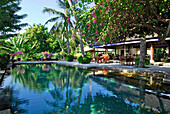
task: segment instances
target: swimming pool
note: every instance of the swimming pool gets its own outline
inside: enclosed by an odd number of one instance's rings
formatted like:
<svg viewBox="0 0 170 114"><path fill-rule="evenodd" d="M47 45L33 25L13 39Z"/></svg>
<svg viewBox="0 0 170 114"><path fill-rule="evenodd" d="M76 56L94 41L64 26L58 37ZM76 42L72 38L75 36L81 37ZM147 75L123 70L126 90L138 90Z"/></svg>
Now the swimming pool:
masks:
<svg viewBox="0 0 170 114"><path fill-rule="evenodd" d="M12 70L11 75L6 76L1 86L1 93L0 98L3 98L4 96L8 96L8 102L6 107L11 109L11 113L23 113L34 114L53 113L57 113L66 114L64 113L73 114L71 113L80 114L95 114L99 113L106 114L104 113L117 114L146 113L153 114L158 112L165 113L170 113L170 99L161 97L163 96L156 95L149 91L151 90L145 89L146 85L141 83L145 83L145 81L141 80L140 84L137 86L130 84L130 79L129 81L125 80L123 76L114 75L110 78L93 75L93 71L67 67L61 66L54 64L38 64L36 65L19 65Z"/></svg>

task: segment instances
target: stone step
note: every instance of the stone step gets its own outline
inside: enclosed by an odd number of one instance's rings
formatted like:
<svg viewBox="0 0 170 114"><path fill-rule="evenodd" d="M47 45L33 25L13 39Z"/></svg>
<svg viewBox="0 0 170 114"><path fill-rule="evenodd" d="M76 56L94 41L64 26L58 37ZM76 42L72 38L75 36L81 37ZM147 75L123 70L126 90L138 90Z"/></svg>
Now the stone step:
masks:
<svg viewBox="0 0 170 114"><path fill-rule="evenodd" d="M170 68L170 63L164 63L163 66L169 66Z"/></svg>
<svg viewBox="0 0 170 114"><path fill-rule="evenodd" d="M10 109L5 109L7 110L2 110L1 109L0 114L11 114L11 113Z"/></svg>
<svg viewBox="0 0 170 114"><path fill-rule="evenodd" d="M155 61L154 66L163 66L164 63L162 62L156 62Z"/></svg>

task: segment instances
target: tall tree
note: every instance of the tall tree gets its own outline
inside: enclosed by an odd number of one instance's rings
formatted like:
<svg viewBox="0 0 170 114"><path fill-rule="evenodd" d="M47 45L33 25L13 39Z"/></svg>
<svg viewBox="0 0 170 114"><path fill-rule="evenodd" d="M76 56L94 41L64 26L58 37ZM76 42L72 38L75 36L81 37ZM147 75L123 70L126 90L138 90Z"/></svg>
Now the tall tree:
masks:
<svg viewBox="0 0 170 114"><path fill-rule="evenodd" d="M82 39L82 35L79 27L77 26L79 36L80 46L82 55L84 58L84 49ZM73 5L71 0L68 0L68 2L70 6L70 7L73 12L74 18L75 16L76 24L78 21L78 17L76 16L76 12L74 8L73 10Z"/></svg>
<svg viewBox="0 0 170 114"><path fill-rule="evenodd" d="M19 5L21 1L19 0L1 0L0 3L0 39L3 39L11 37L17 34L13 32L16 32L17 30L21 30L21 28L26 26L27 24L28 23L24 23L20 24L21 20L22 19L26 17L27 16L26 14L20 15L16 14L20 9L21 11L21 7Z"/></svg>
<svg viewBox="0 0 170 114"><path fill-rule="evenodd" d="M145 39L147 34L148 35L152 35L157 34L160 40L164 40L167 36L170 36L170 18L169 11L170 5L168 0L124 0L120 1L114 0L101 0L97 1L95 0L95 7L94 7L88 12L82 15L83 19L81 20L88 20L86 24L87 28L89 25L89 33L94 34L95 36L93 40L98 40L106 42L112 42L121 41L127 38L127 36L130 37L140 37L144 40L141 41L141 53L142 53L140 59L141 63L140 66L143 67L143 61L145 60L144 55L146 45Z"/></svg>
<svg viewBox="0 0 170 114"><path fill-rule="evenodd" d="M70 49L69 42L68 29L68 25L70 22L70 18L68 14L69 6L67 1L65 0L64 1L60 0L59 1L59 5L60 7L65 9L65 14L67 18L66 29L66 35L67 41L68 51L68 55L70 55Z"/></svg>
<svg viewBox="0 0 170 114"><path fill-rule="evenodd" d="M28 24L26 23L22 23L21 25L21 19L25 18L27 16L26 14L20 15L16 14L20 9L21 11L21 7L19 7L20 1L21 0L0 0L0 51L8 51L6 52L10 53L10 51L6 49L10 48L8 47L9 43L4 39L7 39L14 36L15 35L17 30L21 30L21 28L26 26Z"/></svg>
<svg viewBox="0 0 170 114"><path fill-rule="evenodd" d="M27 29L25 33L23 33L25 40L32 45L34 45L36 41L37 45L36 46L37 52L39 52L48 51L49 49L49 43L48 45L47 40L51 37L48 32L48 28L43 25L39 24L35 25L34 23L33 26L31 26Z"/></svg>
<svg viewBox="0 0 170 114"><path fill-rule="evenodd" d="M69 9L68 3L65 1L59 0L59 5L60 3L61 8L66 9L66 12L64 13L60 11L50 8L44 8L43 12L45 13L49 12L48 13L54 14L57 16L55 17L54 17L48 20L45 24L47 24L49 22L57 22L53 25L52 30L56 30L53 28L56 28L56 26L59 20L60 25L64 25L62 32L63 33L65 29L66 31L67 44L68 48L68 53L70 56L70 48L69 43L68 30L68 26L72 26L72 24L70 20L69 13L68 15L69 10L68 7Z"/></svg>

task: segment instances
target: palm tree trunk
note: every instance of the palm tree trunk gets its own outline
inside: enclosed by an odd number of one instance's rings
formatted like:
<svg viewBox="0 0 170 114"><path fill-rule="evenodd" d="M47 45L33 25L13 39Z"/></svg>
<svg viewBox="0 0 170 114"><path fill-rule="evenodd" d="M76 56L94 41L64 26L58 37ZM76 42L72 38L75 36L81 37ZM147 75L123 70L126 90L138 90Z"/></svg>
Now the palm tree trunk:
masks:
<svg viewBox="0 0 170 114"><path fill-rule="evenodd" d="M68 51L68 55L70 55L70 48L69 43L68 30L68 24L66 27L66 35L67 41Z"/></svg>
<svg viewBox="0 0 170 114"><path fill-rule="evenodd" d="M82 39L80 28L78 28L79 39L80 43L81 52L83 57L84 57L84 51ZM72 10L77 24L78 18L74 15L76 15L76 13L74 9L72 8L72 4L71 0L68 0L68 2L70 6L70 7Z"/></svg>
<svg viewBox="0 0 170 114"><path fill-rule="evenodd" d="M70 50L69 43L68 30L68 24L70 23L67 23L66 30L66 35L68 48L68 55L70 55ZM68 13L68 7L66 10L66 17Z"/></svg>

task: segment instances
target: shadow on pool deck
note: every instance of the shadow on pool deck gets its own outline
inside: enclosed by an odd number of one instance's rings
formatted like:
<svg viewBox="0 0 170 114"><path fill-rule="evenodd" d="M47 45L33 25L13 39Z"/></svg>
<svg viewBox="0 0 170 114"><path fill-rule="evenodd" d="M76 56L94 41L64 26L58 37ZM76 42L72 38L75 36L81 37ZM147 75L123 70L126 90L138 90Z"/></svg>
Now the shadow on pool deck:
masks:
<svg viewBox="0 0 170 114"><path fill-rule="evenodd" d="M60 65L68 66L73 67L77 67L85 69L100 69L113 70L125 73L137 73L145 75L154 75L152 76L158 75L162 75L164 76L166 80L170 80L170 66L148 66L148 68L139 68L135 66L129 66L121 65L118 63L104 63L106 64L100 63L96 63L92 62L89 64L80 64L76 61L69 62L67 61L18 61L14 63L15 65L24 64L43 64L52 63Z"/></svg>

